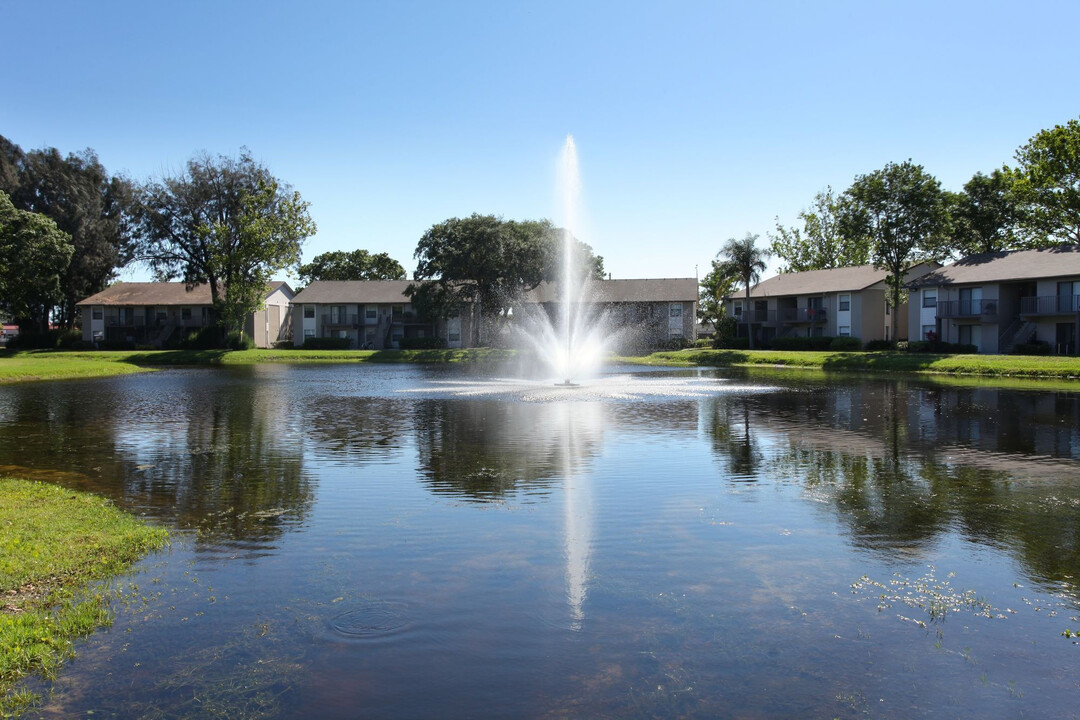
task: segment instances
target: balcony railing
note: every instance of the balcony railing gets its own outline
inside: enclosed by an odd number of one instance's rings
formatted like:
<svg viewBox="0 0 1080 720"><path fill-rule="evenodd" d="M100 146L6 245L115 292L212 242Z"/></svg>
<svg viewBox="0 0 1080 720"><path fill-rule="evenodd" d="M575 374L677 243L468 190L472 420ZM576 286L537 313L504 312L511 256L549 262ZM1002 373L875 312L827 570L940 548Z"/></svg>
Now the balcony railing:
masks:
<svg viewBox="0 0 1080 720"><path fill-rule="evenodd" d="M768 324L775 323L776 319L776 311L772 310L755 310L744 311L734 315L736 322L745 324L748 321L755 324Z"/></svg>
<svg viewBox="0 0 1080 720"><path fill-rule="evenodd" d="M1080 295L1048 296L1026 297L1020 298L1020 315L1059 315L1080 312Z"/></svg>
<svg viewBox="0 0 1080 720"><path fill-rule="evenodd" d="M326 314L322 316L322 323L324 327L343 328L354 328L358 327L358 314L342 314Z"/></svg>
<svg viewBox="0 0 1080 720"><path fill-rule="evenodd" d="M981 299L979 300L937 300L937 318L976 318L993 321L998 316L998 299Z"/></svg>
<svg viewBox="0 0 1080 720"><path fill-rule="evenodd" d="M823 307L817 308L785 308L781 309L781 320L786 323L824 323L828 318L828 309Z"/></svg>

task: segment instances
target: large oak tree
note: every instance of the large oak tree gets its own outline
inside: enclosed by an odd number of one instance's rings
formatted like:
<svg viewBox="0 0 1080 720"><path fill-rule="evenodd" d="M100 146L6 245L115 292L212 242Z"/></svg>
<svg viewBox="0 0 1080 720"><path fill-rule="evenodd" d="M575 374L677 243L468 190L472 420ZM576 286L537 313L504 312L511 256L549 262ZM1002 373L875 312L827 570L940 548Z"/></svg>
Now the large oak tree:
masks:
<svg viewBox="0 0 1080 720"><path fill-rule="evenodd" d="M864 175L857 176L851 187L846 190L840 229L851 243L869 242L873 264L890 272L886 279L891 307L891 339L895 341L898 327L898 309L903 297L904 275L910 267L920 261L932 259L942 245L942 236L948 229L948 213L940 183L921 166L909 160L899 164L890 163L880 170Z"/></svg>
<svg viewBox="0 0 1080 720"><path fill-rule="evenodd" d="M300 283L305 284L319 280L334 280L338 281L357 280L406 280L406 272L399 262L385 253L370 254L367 250L358 249L350 252L342 251L332 251L318 255L309 263L301 265L299 269Z"/></svg>
<svg viewBox="0 0 1080 720"><path fill-rule="evenodd" d="M546 280L553 281L560 277L564 233L547 221L514 221L495 216L474 214L466 218L452 218L431 227L420 240L414 255L418 262L414 277L415 281L406 291L419 312L430 317L444 317L459 307L468 307L483 323L506 317L507 312L522 295ZM588 245L575 240L573 244L577 255L575 264L583 274L598 278L603 276L603 259L595 255ZM473 344L480 344L481 322L473 322Z"/></svg>
<svg viewBox="0 0 1080 720"><path fill-rule="evenodd" d="M7 192L16 208L48 216L70 239L73 250L60 278L61 293L56 302L55 320L64 327L73 328L77 315L76 303L104 288L129 258L129 213L133 188L130 181L122 177L109 175L92 149L63 156L55 147L25 152L13 143L0 136L0 190Z"/></svg>
<svg viewBox="0 0 1080 720"><path fill-rule="evenodd" d="M74 250L69 236L60 229L54 221L42 214L16 209L6 192L0 191L0 306L15 319L20 328L20 335L25 339L44 334L48 329L50 311L62 295L61 280Z"/></svg>
<svg viewBox="0 0 1080 720"><path fill-rule="evenodd" d="M281 270L299 268L302 243L317 230L308 213L308 205L296 191L281 183L244 148L238 157L199 155L188 161L184 172L147 183L139 188L136 210L135 258L147 264L159 280L181 279L190 286L208 284L221 330L228 336L241 332L245 316L260 307L269 281Z"/></svg>

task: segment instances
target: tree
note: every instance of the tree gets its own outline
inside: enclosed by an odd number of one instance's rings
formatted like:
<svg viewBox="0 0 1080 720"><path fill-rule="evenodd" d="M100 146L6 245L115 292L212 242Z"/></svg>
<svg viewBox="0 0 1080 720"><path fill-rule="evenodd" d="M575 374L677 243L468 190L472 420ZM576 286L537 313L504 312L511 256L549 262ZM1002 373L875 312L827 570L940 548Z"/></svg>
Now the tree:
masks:
<svg viewBox="0 0 1080 720"><path fill-rule="evenodd" d="M406 272L399 262L393 259L386 253L371 254L362 248L350 252L336 251L324 253L317 256L309 263L300 266L299 271L300 283L305 284L319 280L406 280Z"/></svg>
<svg viewBox="0 0 1080 720"><path fill-rule="evenodd" d="M9 141L0 137L0 189L8 192L15 208L47 215L70 237L74 251L61 279L62 295L58 302L57 322L67 328L73 327L77 316L76 302L103 289L115 275L116 268L125 264L129 258L128 239L129 211L132 198L132 184L125 178L109 175L92 149L64 156L54 147L25 152Z"/></svg>
<svg viewBox="0 0 1080 720"><path fill-rule="evenodd" d="M901 164L889 163L882 169L866 175L857 176L851 187L845 191L845 201L840 226L844 236L854 242L869 242L874 265L890 272L886 279L891 307L891 338L895 341L898 324L898 309L902 300L904 275L913 264L932 258L943 243L942 239L948 228L948 216L940 183L920 166L908 160Z"/></svg>
<svg viewBox="0 0 1080 720"><path fill-rule="evenodd" d="M712 263L712 269L700 282L700 288L698 308L698 318L701 322L713 324L718 337L721 324L726 315L725 299L733 295L739 279L724 262L714 259Z"/></svg>
<svg viewBox="0 0 1080 720"><path fill-rule="evenodd" d="M1016 232L1020 215L1014 190L1015 180L1008 170L995 169L989 176L977 172L963 187L963 193L945 193L952 224L948 253L962 256L1014 249L1023 245Z"/></svg>
<svg viewBox="0 0 1080 720"><path fill-rule="evenodd" d="M1019 219L1021 226L1031 237L1030 241L1035 244L1059 242L1080 243L1080 121L1073 119L1064 124L1038 133L1016 152L1015 184L1014 189L1023 211Z"/></svg>
<svg viewBox="0 0 1080 720"><path fill-rule="evenodd" d="M48 329L50 311L61 295L61 277L69 262L74 249L68 235L58 228L56 223L43 215L17 209L6 192L0 191L0 296L5 310L11 314L20 327L20 334L29 337L44 334Z"/></svg>
<svg viewBox="0 0 1080 720"><path fill-rule="evenodd" d="M136 208L136 259L146 263L160 281L179 277L188 285L208 284L220 328L228 336L241 332L246 314L260 307L269 280L278 271L299 266L302 243L317 230L299 193L282 184L244 148L238 159L222 156L199 155L188 161L185 172L140 186Z"/></svg>
<svg viewBox="0 0 1080 720"><path fill-rule="evenodd" d="M759 239L759 235L747 233L743 239L730 238L724 245L718 254L717 259L720 263L721 272L737 278L744 285L747 305L743 310L747 325L749 348L753 349L753 335L751 322L750 303L751 287L760 280L760 275L766 270L766 261L771 253L766 249L756 247L755 243Z"/></svg>
<svg viewBox="0 0 1080 720"><path fill-rule="evenodd" d="M803 221L803 228L782 226L777 218L776 235L770 235L772 250L784 263L779 271L783 273L864 265L870 262L870 248L863 238L849 239L841 233L839 227L842 199L835 196L830 186L816 195L811 208L800 211L798 217Z"/></svg>
<svg viewBox="0 0 1080 720"><path fill-rule="evenodd" d="M474 214L467 218L452 218L431 227L420 240L414 255L419 262L413 277L416 281L406 291L419 312L430 317L445 317L461 305L470 305L470 312L479 313L479 321L488 322L507 317L507 313L521 296L545 280L557 280L561 275L562 231L547 221L508 221L493 215ZM603 262L588 246L575 240L580 255L574 263L582 267L582 275L603 276ZM473 322L473 344L480 344L481 322Z"/></svg>

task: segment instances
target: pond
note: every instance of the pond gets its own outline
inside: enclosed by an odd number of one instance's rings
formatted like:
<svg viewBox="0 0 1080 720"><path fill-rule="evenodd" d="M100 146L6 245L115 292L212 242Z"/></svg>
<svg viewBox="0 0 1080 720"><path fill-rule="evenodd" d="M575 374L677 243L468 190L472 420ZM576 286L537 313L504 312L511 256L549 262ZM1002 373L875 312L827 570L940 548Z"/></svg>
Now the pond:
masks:
<svg viewBox="0 0 1080 720"><path fill-rule="evenodd" d="M748 718L1075 717L1080 695L1080 607L1080 394L888 378L828 378L821 374L617 368L581 389L473 376L466 370L412 366L263 366L219 369L180 369L114 379L0 387L0 471L98 492L174 531L172 548L141 563L113 627L83 642L46 697L41 716L110 718L731 717Z"/></svg>

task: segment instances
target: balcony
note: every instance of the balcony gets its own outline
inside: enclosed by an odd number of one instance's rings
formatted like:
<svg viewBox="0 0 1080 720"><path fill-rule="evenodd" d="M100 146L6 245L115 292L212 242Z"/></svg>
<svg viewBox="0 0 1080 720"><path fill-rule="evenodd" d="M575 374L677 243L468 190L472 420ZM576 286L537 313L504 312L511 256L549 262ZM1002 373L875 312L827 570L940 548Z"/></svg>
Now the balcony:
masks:
<svg viewBox="0 0 1080 720"><path fill-rule="evenodd" d="M962 318L977 319L984 322L996 322L998 314L998 299L981 299L979 300L952 300L948 301L938 300L937 305L937 318Z"/></svg>
<svg viewBox="0 0 1080 720"><path fill-rule="evenodd" d="M1064 315L1080 312L1080 295L1047 296L1027 297L1020 298L1020 315L1025 316L1041 316Z"/></svg>
<svg viewBox="0 0 1080 720"><path fill-rule="evenodd" d="M767 325L776 323L776 311L770 310L755 310L744 312L735 313L734 318L737 323L746 324L748 321L753 324L763 324Z"/></svg>
<svg viewBox="0 0 1080 720"><path fill-rule="evenodd" d="M828 309L823 307L817 308L785 308L781 309L781 320L785 323L824 323L828 318Z"/></svg>
<svg viewBox="0 0 1080 720"><path fill-rule="evenodd" d="M339 314L334 313L322 315L322 325L327 328L343 328L354 329L359 326L358 318L358 314L349 314L343 313Z"/></svg>

